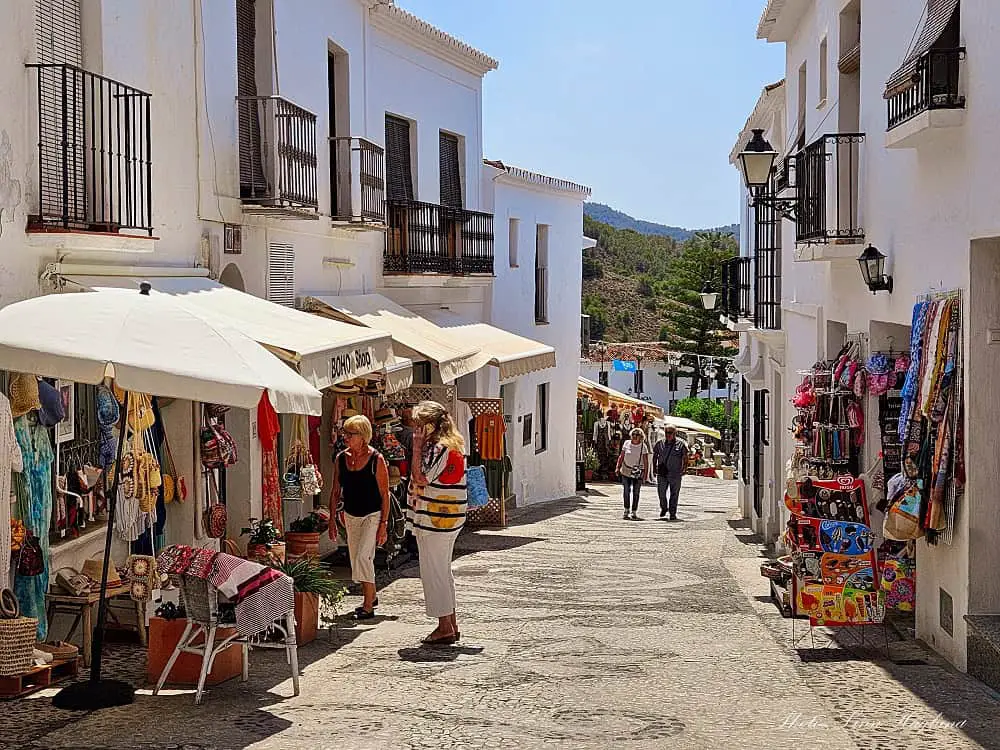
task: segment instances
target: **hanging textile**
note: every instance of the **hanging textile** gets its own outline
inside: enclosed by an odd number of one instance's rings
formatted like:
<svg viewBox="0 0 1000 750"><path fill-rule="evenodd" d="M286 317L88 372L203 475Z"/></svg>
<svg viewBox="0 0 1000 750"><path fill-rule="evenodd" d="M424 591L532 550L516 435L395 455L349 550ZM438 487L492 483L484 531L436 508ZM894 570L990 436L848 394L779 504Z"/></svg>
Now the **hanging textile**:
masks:
<svg viewBox="0 0 1000 750"><path fill-rule="evenodd" d="M156 489L155 518L147 528L151 531L142 535L131 544L131 554L135 555L156 556L157 539L163 538L166 521L166 504L164 500L164 487L162 483ZM151 402L154 419L152 426L147 430L146 446L161 467L165 466L163 445L164 441L164 431L162 418L157 397L152 397Z"/></svg>
<svg viewBox="0 0 1000 750"><path fill-rule="evenodd" d="M0 589L10 588L11 548L11 471L21 473L23 469L22 453L15 434L10 402L6 396L0 393Z"/></svg>
<svg viewBox="0 0 1000 750"><path fill-rule="evenodd" d="M280 490L280 478L277 454L277 439L280 432L280 420L269 400L266 390L262 395L258 405L258 435L262 451L262 497L263 503L262 514L264 519L270 519L279 531L283 533L283 511Z"/></svg>
<svg viewBox="0 0 1000 750"><path fill-rule="evenodd" d="M26 415L17 418L14 423L15 433L24 461L24 482L18 482L18 504L27 511L22 518L28 530L39 539L44 566L41 574L34 576L17 576L15 582L15 592L18 598L22 616L38 618L37 635L38 641L44 641L47 633L47 622L45 612L45 597L49 582L49 528L52 510L52 464L54 456L48 430L37 422L33 416Z"/></svg>
<svg viewBox="0 0 1000 750"><path fill-rule="evenodd" d="M503 440L506 428L503 415L497 414L482 414L475 418L475 430L476 444L480 457L485 461L499 461L504 457Z"/></svg>

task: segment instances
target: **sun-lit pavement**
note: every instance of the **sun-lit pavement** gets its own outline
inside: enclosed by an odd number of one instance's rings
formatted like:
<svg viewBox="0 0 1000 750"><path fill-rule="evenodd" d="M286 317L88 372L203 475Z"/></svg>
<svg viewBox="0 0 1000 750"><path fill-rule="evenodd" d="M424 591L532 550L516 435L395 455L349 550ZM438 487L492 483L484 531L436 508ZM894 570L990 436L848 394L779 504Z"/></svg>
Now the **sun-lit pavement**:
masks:
<svg viewBox="0 0 1000 750"><path fill-rule="evenodd" d="M286 666L276 653L252 653L250 683L231 681L212 689L198 708L189 690L153 697L144 689L136 705L85 716L56 712L44 697L4 704L0 746L70 748L524 748L543 747L588 748L917 748L1000 747L1000 703L982 685L945 667L912 644L892 643L886 660L884 635L877 630L882 650L791 649L791 626L766 599L767 583L758 575L760 549L735 517L735 483L693 478L685 480L679 523L656 521L654 489L643 489L644 522L622 521L617 487L600 487L590 495L519 512L508 529L465 534L456 566L463 645L444 649L419 648L419 639L432 627L422 614L419 582L410 568L381 593L380 620L361 628L344 627L299 651L304 668L301 696L293 699ZM116 671L138 680L142 663L117 646ZM825 645L822 636L799 646Z"/></svg>

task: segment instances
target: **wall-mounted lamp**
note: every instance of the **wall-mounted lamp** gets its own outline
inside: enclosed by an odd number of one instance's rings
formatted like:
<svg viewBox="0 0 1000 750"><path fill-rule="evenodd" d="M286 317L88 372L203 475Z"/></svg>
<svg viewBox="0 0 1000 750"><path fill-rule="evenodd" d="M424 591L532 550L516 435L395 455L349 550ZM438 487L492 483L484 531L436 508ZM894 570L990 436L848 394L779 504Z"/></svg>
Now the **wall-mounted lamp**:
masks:
<svg viewBox="0 0 1000 750"><path fill-rule="evenodd" d="M890 295L893 290L893 278L884 273L884 268L886 256L870 243L858 259L859 264L864 281L869 290L874 294L880 291L887 291Z"/></svg>
<svg viewBox="0 0 1000 750"><path fill-rule="evenodd" d="M703 285L700 294L701 301L704 309L710 311L715 309L719 294L713 291L710 283L706 280Z"/></svg>

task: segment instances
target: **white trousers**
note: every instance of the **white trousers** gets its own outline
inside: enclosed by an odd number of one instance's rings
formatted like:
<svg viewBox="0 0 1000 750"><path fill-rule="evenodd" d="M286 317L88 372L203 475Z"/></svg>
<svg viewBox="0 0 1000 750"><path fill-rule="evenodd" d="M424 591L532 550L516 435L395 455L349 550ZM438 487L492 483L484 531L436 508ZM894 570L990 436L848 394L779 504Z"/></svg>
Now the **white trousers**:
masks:
<svg viewBox="0 0 1000 750"><path fill-rule="evenodd" d="M414 534L418 547L421 579L425 598L426 613L428 617L435 618L445 617L454 613L456 608L456 598L454 577L452 571L452 559L455 542L460 531L427 531L415 527Z"/></svg>
<svg viewBox="0 0 1000 750"><path fill-rule="evenodd" d="M377 512L363 516L355 516L345 513L344 517L348 548L354 582L375 584L375 575L374 560L377 544L377 535L381 512Z"/></svg>

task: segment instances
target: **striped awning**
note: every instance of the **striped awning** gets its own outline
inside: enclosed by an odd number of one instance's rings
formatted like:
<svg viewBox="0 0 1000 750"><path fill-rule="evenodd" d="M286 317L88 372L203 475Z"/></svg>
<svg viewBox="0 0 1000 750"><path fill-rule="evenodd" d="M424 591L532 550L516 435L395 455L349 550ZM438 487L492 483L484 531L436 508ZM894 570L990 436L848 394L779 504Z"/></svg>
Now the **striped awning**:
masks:
<svg viewBox="0 0 1000 750"><path fill-rule="evenodd" d="M919 60L941 37L959 6L960 0L927 0L927 7L923 26L918 40L902 64L887 80L884 98L889 98L915 85L913 78L918 69Z"/></svg>

